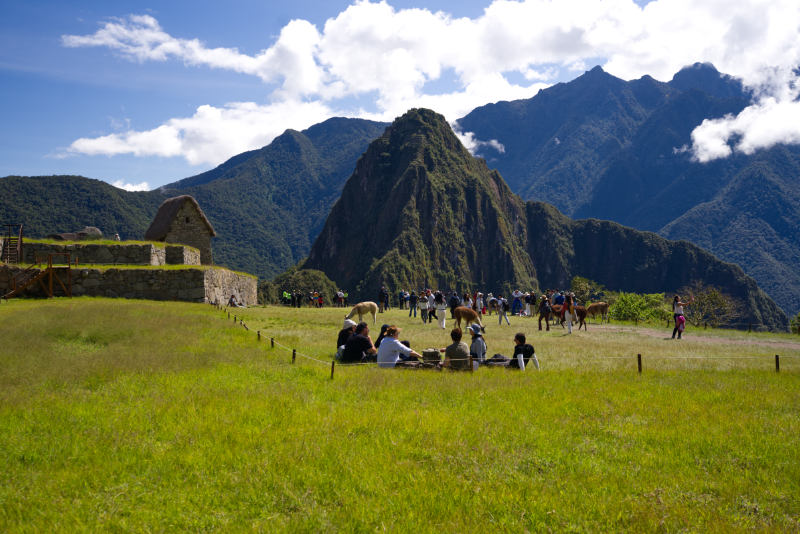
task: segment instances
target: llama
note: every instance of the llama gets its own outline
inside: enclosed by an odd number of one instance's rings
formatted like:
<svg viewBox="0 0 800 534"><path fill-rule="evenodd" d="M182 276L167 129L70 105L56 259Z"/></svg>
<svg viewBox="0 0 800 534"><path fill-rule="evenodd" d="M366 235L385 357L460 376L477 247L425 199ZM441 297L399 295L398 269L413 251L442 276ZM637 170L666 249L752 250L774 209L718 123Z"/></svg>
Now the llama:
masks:
<svg viewBox="0 0 800 534"><path fill-rule="evenodd" d="M350 313L346 315L346 319L350 319L357 314L360 322L362 322L362 317L371 314L373 318L373 324L376 324L377 318L378 306L375 302L368 301L357 303L353 308Z"/></svg>
<svg viewBox="0 0 800 534"><path fill-rule="evenodd" d="M587 308L587 314L591 315L594 319L598 312L601 316L601 325L603 321L608 322L608 315L609 305L605 302L597 302L590 304Z"/></svg>
<svg viewBox="0 0 800 534"><path fill-rule="evenodd" d="M479 325L483 333L485 330L476 311L471 308L464 306L459 306L454 309L453 316L456 322L457 327L460 328L462 319L465 321L465 328L469 326L470 323L475 323Z"/></svg>

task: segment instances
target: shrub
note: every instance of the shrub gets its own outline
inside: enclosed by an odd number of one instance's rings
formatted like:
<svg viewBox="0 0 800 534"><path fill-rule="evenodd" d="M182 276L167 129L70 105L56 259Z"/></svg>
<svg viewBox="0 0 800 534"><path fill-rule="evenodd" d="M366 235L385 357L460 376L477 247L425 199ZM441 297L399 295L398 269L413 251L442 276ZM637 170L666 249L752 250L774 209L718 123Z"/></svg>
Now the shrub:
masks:
<svg viewBox="0 0 800 534"><path fill-rule="evenodd" d="M614 319L619 320L640 322L641 321L661 321L665 320L669 317L669 313L665 306L663 294L641 294L620 292L613 305L610 306L610 316Z"/></svg>

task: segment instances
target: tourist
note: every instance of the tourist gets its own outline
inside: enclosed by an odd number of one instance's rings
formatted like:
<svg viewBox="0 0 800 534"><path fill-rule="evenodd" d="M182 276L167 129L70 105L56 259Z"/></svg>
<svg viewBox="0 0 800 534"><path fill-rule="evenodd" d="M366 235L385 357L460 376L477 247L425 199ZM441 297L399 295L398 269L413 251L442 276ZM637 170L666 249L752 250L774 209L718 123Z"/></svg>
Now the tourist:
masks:
<svg viewBox="0 0 800 534"><path fill-rule="evenodd" d="M533 346L526 343L526 338L525 334L520 332L514 335L514 351L512 357L508 358L500 354L496 354L490 359L486 361L487 365L494 366L502 366L511 369L517 369L524 370L532 359L535 368L539 370L540 366Z"/></svg>
<svg viewBox="0 0 800 534"><path fill-rule="evenodd" d="M470 346L470 354L473 358L473 362L478 362L479 365L485 364L487 347L481 332L480 325L476 324L473 324L469 327L472 338L472 342Z"/></svg>
<svg viewBox="0 0 800 534"><path fill-rule="evenodd" d="M507 315L510 307L507 300L501 295L498 295L497 299L496 299L498 315L498 324L502 326L502 321L505 317L506 322L510 327L510 322Z"/></svg>
<svg viewBox="0 0 800 534"><path fill-rule="evenodd" d="M681 339L682 333L684 329L685 325L684 307L689 305L694 300L693 298L688 302L681 301L679 295L675 295L672 305L674 323L674 327L672 335L672 339L675 339L677 333L677 339Z"/></svg>
<svg viewBox="0 0 800 534"><path fill-rule="evenodd" d="M347 341L354 334L357 324L353 320L349 319L345 319L344 322L343 327L340 331L337 338L337 360L341 360L341 357Z"/></svg>
<svg viewBox="0 0 800 534"><path fill-rule="evenodd" d="M417 313L417 309L418 297L413 289L410 294L408 299L409 305L409 317L413 315L416 319Z"/></svg>
<svg viewBox="0 0 800 534"><path fill-rule="evenodd" d="M433 316L437 317L440 328L444 329L446 328L445 324L447 304L445 301L444 295L438 290L435 295L434 300L435 308L436 312Z"/></svg>
<svg viewBox="0 0 800 534"><path fill-rule="evenodd" d="M383 340L386 335L386 332L390 325L386 324L382 324L379 334L379 335L375 342L375 346L376 348L380 348L381 341Z"/></svg>
<svg viewBox="0 0 800 534"><path fill-rule="evenodd" d="M445 353L445 358L442 366L454 370L470 370L469 357L469 348L465 343L461 341L463 334L461 328L454 328L450 334L453 344L439 350Z"/></svg>
<svg viewBox="0 0 800 534"><path fill-rule="evenodd" d="M387 328L385 335L378 349L377 358L378 366L384 368L392 368L398 366L399 362L419 361L421 356L403 343L398 340L400 330L397 326L393 325Z"/></svg>
<svg viewBox="0 0 800 534"><path fill-rule="evenodd" d="M377 349L374 345L369 335L369 328L366 322L360 322L355 328L354 334L348 339L343 350L341 360L342 363L358 363L364 361L373 361L377 353Z"/></svg>

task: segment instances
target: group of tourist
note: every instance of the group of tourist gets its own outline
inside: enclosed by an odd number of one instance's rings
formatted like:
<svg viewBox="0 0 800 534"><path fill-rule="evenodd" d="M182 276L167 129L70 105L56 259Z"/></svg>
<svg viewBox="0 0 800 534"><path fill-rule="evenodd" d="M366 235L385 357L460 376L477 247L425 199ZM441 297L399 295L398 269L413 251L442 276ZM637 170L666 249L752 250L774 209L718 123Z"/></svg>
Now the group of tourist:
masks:
<svg viewBox="0 0 800 534"><path fill-rule="evenodd" d="M423 367L423 357L412 349L409 341L400 341L399 336L401 329L395 325L383 324L377 339L373 342L370 332L369 326L366 322L356 323L350 319L345 319L343 326L338 335L336 359L344 364L365 363L374 363L383 368L408 367ZM527 343L525 334L517 333L514 337L513 355L509 358L498 353L487 359L487 347L480 325L474 324L467 328L472 338L470 346L462 341L463 331L459 328L452 329L450 333L451 344L437 350L444 355L444 361L437 357L435 363L425 360L427 366L457 370L469 370L471 365L475 368L482 365L504 367L524 370L531 360L535 368L539 370L539 362L532 345Z"/></svg>
<svg viewBox="0 0 800 534"><path fill-rule="evenodd" d="M314 290L304 294L298 290L283 290L281 297L281 303L287 306L299 308L305 303L309 307L322 308L325 304L325 299L322 292ZM346 307L348 304L348 292L341 290L337 290L333 296L333 305L336 307Z"/></svg>

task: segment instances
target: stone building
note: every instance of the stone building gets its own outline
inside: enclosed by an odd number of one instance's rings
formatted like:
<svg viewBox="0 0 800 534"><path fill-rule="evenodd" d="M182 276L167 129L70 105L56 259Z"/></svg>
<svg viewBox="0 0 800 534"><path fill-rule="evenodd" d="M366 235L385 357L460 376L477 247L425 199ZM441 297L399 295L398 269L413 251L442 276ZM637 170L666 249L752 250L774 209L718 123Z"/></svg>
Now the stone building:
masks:
<svg viewBox="0 0 800 534"><path fill-rule="evenodd" d="M200 249L200 264L209 265L213 263L211 247L211 239L216 233L195 199L188 195L182 195L165 200L161 205L153 221L145 234L146 240L188 245Z"/></svg>

